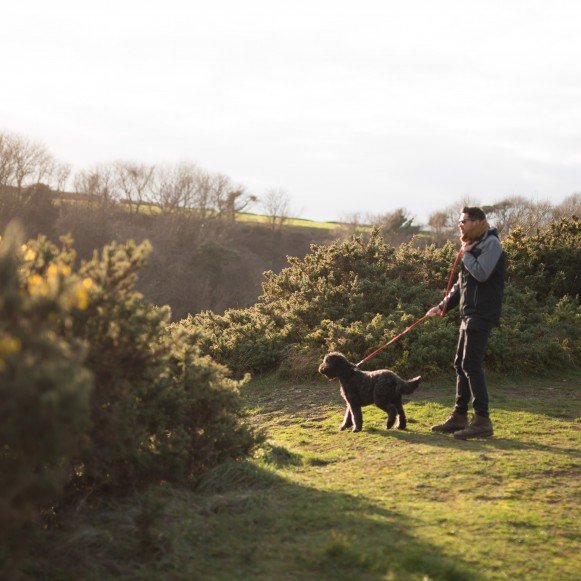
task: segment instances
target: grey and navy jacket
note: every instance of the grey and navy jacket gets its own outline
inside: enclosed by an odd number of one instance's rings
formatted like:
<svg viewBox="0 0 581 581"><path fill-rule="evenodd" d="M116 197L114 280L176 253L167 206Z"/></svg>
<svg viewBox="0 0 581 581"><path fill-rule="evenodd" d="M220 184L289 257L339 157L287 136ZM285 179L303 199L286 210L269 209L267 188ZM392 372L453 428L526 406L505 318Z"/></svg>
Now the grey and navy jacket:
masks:
<svg viewBox="0 0 581 581"><path fill-rule="evenodd" d="M506 258L495 228L489 228L470 250L464 253L462 261L462 267L456 282L447 296L438 306L441 310L447 302L447 310L459 306L461 318L469 328L489 329L498 324L500 318L503 294Z"/></svg>

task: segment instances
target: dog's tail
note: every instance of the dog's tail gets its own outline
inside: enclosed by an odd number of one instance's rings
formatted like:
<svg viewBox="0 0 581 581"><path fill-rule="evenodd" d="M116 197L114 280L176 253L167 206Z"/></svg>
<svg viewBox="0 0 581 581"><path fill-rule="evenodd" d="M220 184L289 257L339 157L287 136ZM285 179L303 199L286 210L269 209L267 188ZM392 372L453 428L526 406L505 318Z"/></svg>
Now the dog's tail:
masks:
<svg viewBox="0 0 581 581"><path fill-rule="evenodd" d="M414 392L417 388L421 380L421 376L418 376L408 381L402 381L398 387L400 394L410 394Z"/></svg>

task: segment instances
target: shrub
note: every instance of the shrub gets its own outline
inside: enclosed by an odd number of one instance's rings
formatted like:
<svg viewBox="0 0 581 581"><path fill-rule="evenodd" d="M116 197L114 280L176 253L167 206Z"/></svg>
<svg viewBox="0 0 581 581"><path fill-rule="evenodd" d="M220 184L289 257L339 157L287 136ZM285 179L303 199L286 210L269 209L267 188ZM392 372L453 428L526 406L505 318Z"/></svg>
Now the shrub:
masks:
<svg viewBox="0 0 581 581"><path fill-rule="evenodd" d="M265 371L281 366L282 375L297 376L295 360L313 361L329 350L341 350L352 360L357 361L401 332L441 300L456 252L452 244L419 248L411 242L396 249L385 242L377 230L367 240L358 237L325 245L313 245L305 259L289 258L289 266L278 273L266 272L262 297L251 309L231 310L222 316L205 313L190 320L209 331L203 349L240 374L249 371ZM573 321L579 314L578 298L581 263L581 228L576 218L555 223L531 238L516 229L505 243L508 260L507 287L501 328L492 334L488 365L499 370L535 370L543 366L573 364L579 349L579 336ZM368 364L372 368L389 367L403 374L412 373L435 374L450 367L458 326L457 311L453 311L444 318L428 321L380 354Z"/></svg>
<svg viewBox="0 0 581 581"><path fill-rule="evenodd" d="M155 482L192 483L204 473L226 460L237 460L248 455L263 437L248 426L238 393L243 381L230 380L228 369L200 353L201 332L193 326L171 326L169 308L152 306L133 288L150 249L149 244L111 244L77 267L71 240L63 239L60 249L42 237L23 246L12 231L0 245L0 559L25 538L24 526L41 512L97 491L122 492Z"/></svg>
<svg viewBox="0 0 581 581"><path fill-rule="evenodd" d="M25 526L36 518L39 512L58 500L68 476L71 457L78 452L79 443L88 424L91 375L83 366L84 350L80 342L68 335L75 311L86 306L85 286L79 277L71 275L70 262L74 256L66 251L57 259L41 251L45 243L21 245L21 237L16 227L11 227L0 244L0 545L15 558L23 541Z"/></svg>
<svg viewBox="0 0 581 581"><path fill-rule="evenodd" d="M581 293L581 221L575 217L570 219L562 219L553 223L533 236L526 236L521 229L517 228L511 232L504 244L509 260L507 276L509 283L521 289L533 290L542 301L550 296L559 298L567 295L578 297Z"/></svg>
<svg viewBox="0 0 581 581"><path fill-rule="evenodd" d="M106 486L117 490L162 480L183 481L196 476L227 458L239 458L250 452L257 437L245 423L238 392L241 383L228 379L228 369L215 363L207 356L201 356L197 344L203 337L193 326L170 326L170 308L153 306L134 290L138 272L143 266L150 251L150 244L129 242L123 245L112 243L79 267L83 277L93 280L89 308L75 316L74 333L88 344L86 366L94 373L95 383L91 405L91 425L85 447L78 459L74 485L81 488Z"/></svg>

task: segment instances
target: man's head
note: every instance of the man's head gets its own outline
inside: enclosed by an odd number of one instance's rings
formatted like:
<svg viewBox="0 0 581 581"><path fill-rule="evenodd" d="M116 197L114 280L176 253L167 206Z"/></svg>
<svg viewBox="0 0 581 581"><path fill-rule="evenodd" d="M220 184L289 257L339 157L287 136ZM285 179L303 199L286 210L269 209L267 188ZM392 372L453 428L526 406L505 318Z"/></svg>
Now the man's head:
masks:
<svg viewBox="0 0 581 581"><path fill-rule="evenodd" d="M466 206L462 208L458 223L461 234L461 240L465 242L475 240L484 234L489 226L486 220L486 216L481 208L477 207L470 207Z"/></svg>

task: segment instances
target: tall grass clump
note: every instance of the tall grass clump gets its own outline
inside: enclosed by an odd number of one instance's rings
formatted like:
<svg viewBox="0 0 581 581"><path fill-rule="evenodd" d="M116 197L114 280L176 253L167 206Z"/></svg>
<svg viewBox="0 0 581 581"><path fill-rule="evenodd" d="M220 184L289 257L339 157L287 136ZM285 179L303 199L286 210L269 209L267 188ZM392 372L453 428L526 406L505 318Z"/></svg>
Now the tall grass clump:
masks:
<svg viewBox="0 0 581 581"><path fill-rule="evenodd" d="M182 324L201 326L207 333L202 346L205 351L240 374L249 371L260 372L281 368L285 375L297 365L288 360L311 361L324 352L337 349L356 361L403 330L441 300L457 249L452 243L418 248L411 241L396 248L388 244L376 229L367 240L361 236L325 245L312 245L310 253L303 258L288 258L289 265L279 273L266 272L262 295L257 304L248 309L226 311L224 315L205 312L190 318ZM499 371L528 370L573 364L580 353L579 300L581 261L581 228L579 220L572 218L555 222L534 236L526 236L518 228L503 242L508 258L508 266L504 313L500 329L493 333L488 366ZM378 356L372 364L376 367L390 367L402 373L421 371L425 374L435 374L449 368L458 324L457 311L452 311L445 318L428 321Z"/></svg>

